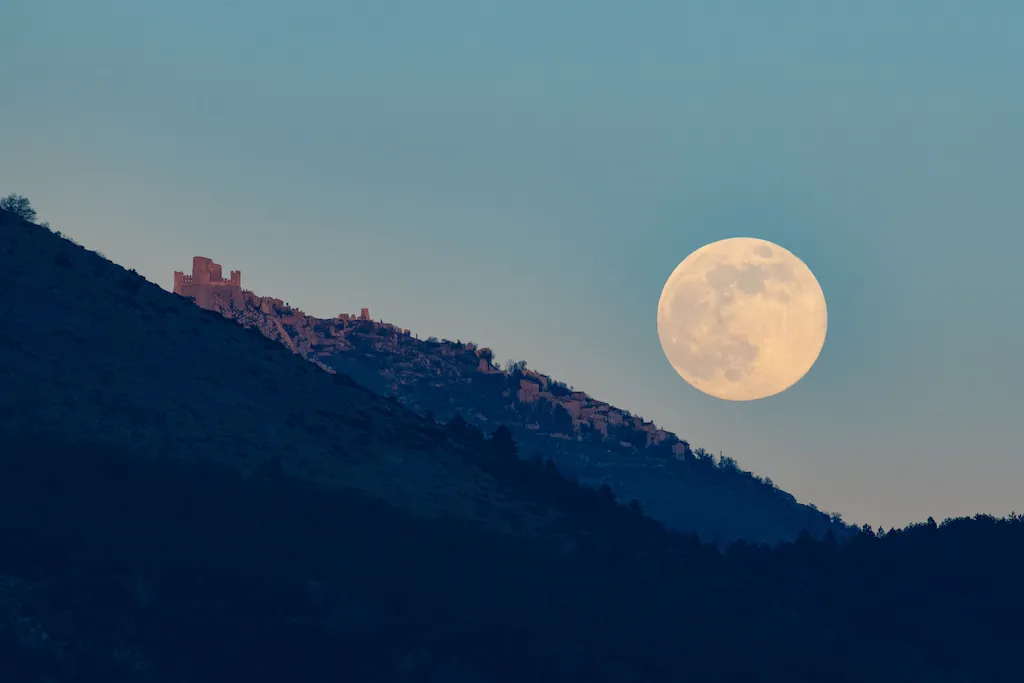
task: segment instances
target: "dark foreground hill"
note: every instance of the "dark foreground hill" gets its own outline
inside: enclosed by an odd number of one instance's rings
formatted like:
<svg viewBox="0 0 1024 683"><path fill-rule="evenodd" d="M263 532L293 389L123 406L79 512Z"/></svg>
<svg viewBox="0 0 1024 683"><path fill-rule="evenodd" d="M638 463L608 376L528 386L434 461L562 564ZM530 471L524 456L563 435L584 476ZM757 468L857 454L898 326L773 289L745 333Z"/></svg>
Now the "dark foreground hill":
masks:
<svg viewBox="0 0 1024 683"><path fill-rule="evenodd" d="M713 681L1000 683L1021 680L1015 651L1023 634L1024 522L986 518L920 525L880 537L864 533L843 544L806 538L772 548L738 545L726 552L670 532L609 496L565 481L550 465L522 460L507 429L488 437L457 420L442 429L338 376L328 375L263 337L170 295L138 277L36 226L0 214L0 288L7 306L0 323L0 670L4 679L19 682L136 683L403 681L443 683L557 681Z"/></svg>
<svg viewBox="0 0 1024 683"><path fill-rule="evenodd" d="M509 427L527 457L541 455L552 459L560 470L595 488L607 483L621 501L639 500L648 514L676 530L698 534L702 539L726 544L739 539L758 542L794 540L803 530L818 538L830 529L843 538L851 529L811 506L801 504L770 481L740 469L732 458L719 458L642 418L569 387L547 375L528 369L522 361L499 368L489 349L458 341L419 338L396 326L366 317L344 314L332 319L314 318L280 300L229 286L189 284L197 304L260 332L320 366L349 376L382 396L393 397L412 410L446 421L458 415L474 426L488 432L500 424ZM198 257L201 268L210 260Z"/></svg>

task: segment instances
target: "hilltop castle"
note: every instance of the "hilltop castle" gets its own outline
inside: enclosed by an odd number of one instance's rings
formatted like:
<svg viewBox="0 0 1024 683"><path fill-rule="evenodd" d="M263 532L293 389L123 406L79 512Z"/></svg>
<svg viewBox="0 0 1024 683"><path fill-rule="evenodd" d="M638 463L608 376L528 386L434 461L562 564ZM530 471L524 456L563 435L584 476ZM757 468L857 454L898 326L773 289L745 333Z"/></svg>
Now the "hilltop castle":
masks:
<svg viewBox="0 0 1024 683"><path fill-rule="evenodd" d="M194 256L191 275L178 271L174 272L174 285L173 292L182 296L192 297L200 307L211 308L214 297L219 295L229 299L238 307L242 307L244 303L241 286L241 271L231 271L229 279L224 279L222 275L222 266L209 258L198 256Z"/></svg>
<svg viewBox="0 0 1024 683"><path fill-rule="evenodd" d="M245 299L241 285L241 271L231 271L228 279L223 278L221 265L206 257L194 255L191 275L175 270L173 292L181 296L193 298L199 307L214 310L214 300L219 296L229 300L238 310L245 307ZM344 322L351 321L365 321L372 322L369 309L364 307L358 315L343 313L336 316L336 320ZM277 299L255 297L256 305L285 307L284 302ZM409 336L409 330L398 330ZM269 313L271 309L265 307L264 312Z"/></svg>

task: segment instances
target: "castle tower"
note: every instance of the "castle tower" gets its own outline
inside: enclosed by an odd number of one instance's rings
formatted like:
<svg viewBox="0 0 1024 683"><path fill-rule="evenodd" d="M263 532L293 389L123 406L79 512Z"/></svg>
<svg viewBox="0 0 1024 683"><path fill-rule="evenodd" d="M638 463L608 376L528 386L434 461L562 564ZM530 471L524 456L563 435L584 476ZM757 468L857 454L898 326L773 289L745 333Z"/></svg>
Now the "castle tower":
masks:
<svg viewBox="0 0 1024 683"><path fill-rule="evenodd" d="M195 256L193 259L192 273L193 285L206 284L212 281L211 274L214 264L212 260L208 258L199 256Z"/></svg>
<svg viewBox="0 0 1024 683"><path fill-rule="evenodd" d="M208 257L194 256L191 276L176 270L174 274L174 293L193 298L201 308L212 308L218 296L226 298L239 308L245 304L241 289L241 271L231 271L229 280L222 277L222 266Z"/></svg>

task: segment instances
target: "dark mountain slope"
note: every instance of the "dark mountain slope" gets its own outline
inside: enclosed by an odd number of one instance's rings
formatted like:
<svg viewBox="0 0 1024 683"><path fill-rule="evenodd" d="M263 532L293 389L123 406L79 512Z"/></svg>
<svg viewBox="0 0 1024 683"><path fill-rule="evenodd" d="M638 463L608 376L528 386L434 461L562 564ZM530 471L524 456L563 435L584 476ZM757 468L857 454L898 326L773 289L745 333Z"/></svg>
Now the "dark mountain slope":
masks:
<svg viewBox="0 0 1024 683"><path fill-rule="evenodd" d="M0 224L0 288L6 305L0 329L0 430L10 438L43 436L60 442L100 445L147 455L218 461L251 473L280 461L288 473L325 484L360 489L422 513L454 515L506 526L508 517L530 519L523 506L489 478L467 467L440 447L441 431L415 414L360 387L341 375L332 376L296 357L278 345L198 308L95 254L38 227L17 222L5 215Z"/></svg>
<svg viewBox="0 0 1024 683"><path fill-rule="evenodd" d="M245 291L235 296L219 295L214 287L204 293L202 305L261 333L318 365L349 375L381 395L394 397L405 406L443 421L457 415L486 432L501 424L509 426L526 456L541 455L552 458L561 470L592 486L608 484L622 501L639 500L647 513L675 529L699 534L705 540L727 543L739 539L763 542L795 539L802 530L820 537L829 529L842 538L851 530L810 506L802 505L771 482L739 469L733 459L719 459L645 420L518 364L498 371L488 349L453 341L421 340L392 325L346 315L330 320L313 318L279 300Z"/></svg>
<svg viewBox="0 0 1024 683"><path fill-rule="evenodd" d="M8 304L0 332L0 483L0 548L0 649L28 673L85 680L561 680L583 674L590 680L632 680L656 656L679 662L678 637L703 639L698 632L730 613L719 600L731 589L711 586L722 558L692 541L671 537L643 517L517 458L512 440L486 442L470 428L444 429L338 375L327 374L273 342L190 303L42 228L0 214L0 288ZM697 582L667 579L683 559ZM616 645L627 623L640 628L629 646ZM698 621L671 626L683 608ZM689 670L730 670L710 660Z"/></svg>
<svg viewBox="0 0 1024 683"><path fill-rule="evenodd" d="M1014 645L1022 638L1024 522L986 518L920 526L879 538L864 533L844 545L803 539L771 549L737 545L727 553L666 531L602 492L576 487L548 466L519 459L507 429L489 438L457 420L443 429L318 369L255 334L196 308L42 229L0 215L0 286L7 305L0 332L0 673L17 683L208 683L231 681L487 683L664 681L990 683L1019 681Z"/></svg>

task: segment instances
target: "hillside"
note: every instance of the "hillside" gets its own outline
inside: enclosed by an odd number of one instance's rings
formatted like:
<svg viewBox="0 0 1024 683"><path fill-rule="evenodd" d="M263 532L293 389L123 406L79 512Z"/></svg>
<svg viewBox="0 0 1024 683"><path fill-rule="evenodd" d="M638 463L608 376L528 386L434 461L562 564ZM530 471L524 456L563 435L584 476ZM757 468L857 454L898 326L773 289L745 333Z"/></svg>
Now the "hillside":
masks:
<svg viewBox="0 0 1024 683"><path fill-rule="evenodd" d="M441 430L340 375L329 375L280 347L160 289L139 276L46 232L5 226L2 287L8 305L0 338L0 371L5 387L0 414L0 429L12 439L31 436L137 451L155 456L208 460L255 473L280 462L287 473L318 483L355 488L424 513L491 520L503 526L507 517L529 518L504 490L464 468L437 445Z"/></svg>
<svg viewBox="0 0 1024 683"><path fill-rule="evenodd" d="M522 460L509 430L498 428L490 438L459 420L439 426L337 374L326 373L266 338L174 296L58 235L0 212L0 289L7 301L0 330L0 672L17 683L271 683L510 683L811 682L1008 683L1020 680L1015 647L1023 636L1024 520L984 517L918 525L879 536L865 532L840 545L832 535L769 547L738 543L726 551L665 529L601 491L575 486L549 464Z"/></svg>
<svg viewBox="0 0 1024 683"><path fill-rule="evenodd" d="M523 362L500 370L489 349L452 340L422 340L396 325L370 319L368 311L321 320L275 299L236 288L196 287L190 291L199 305L256 330L321 367L347 375L383 396L394 397L404 406L443 422L457 415L486 433L503 424L510 427L525 456L551 457L560 470L592 486L608 484L623 502L638 500L648 514L677 530L696 533L706 540L727 543L739 539L766 543L795 539L802 530L819 537L829 528L842 535L849 532L844 525L831 523L829 515L800 503L775 485L737 467L732 459L720 459L646 420L525 367Z"/></svg>

